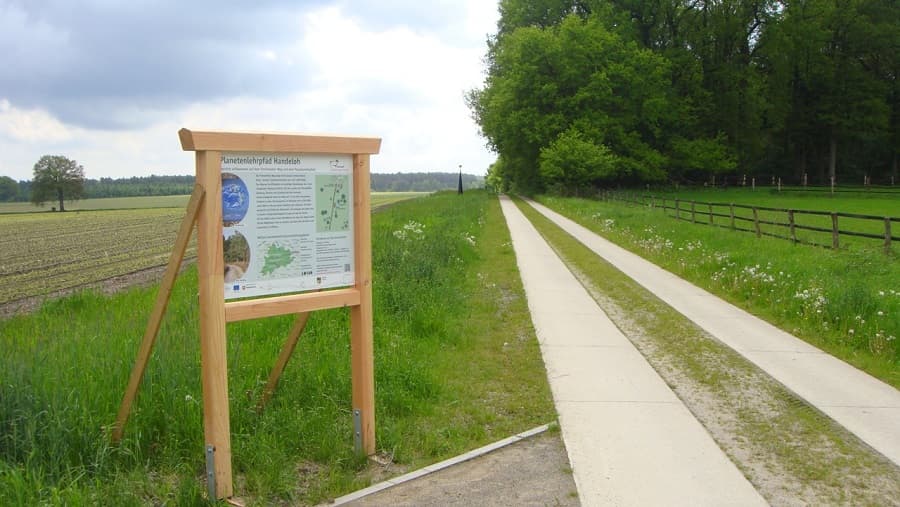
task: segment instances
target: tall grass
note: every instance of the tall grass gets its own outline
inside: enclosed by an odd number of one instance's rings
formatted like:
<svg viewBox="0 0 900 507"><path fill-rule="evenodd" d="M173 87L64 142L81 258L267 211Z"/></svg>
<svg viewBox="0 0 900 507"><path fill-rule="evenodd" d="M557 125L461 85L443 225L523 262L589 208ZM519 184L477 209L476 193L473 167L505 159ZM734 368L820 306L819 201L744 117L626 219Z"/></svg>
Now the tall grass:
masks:
<svg viewBox="0 0 900 507"><path fill-rule="evenodd" d="M156 291L136 288L112 297L86 292L45 304L37 313L0 322L0 505L60 504L77 505L199 504L205 502L202 419L195 269L180 276L122 444L109 445L108 426L114 419ZM373 245L377 444L380 451L402 466L412 467L432 462L551 420L554 410L497 202L481 191L463 195L443 194L398 204L373 217ZM236 494L259 506L283 502L314 503L368 484L367 462L353 453L350 400L349 323L345 309L314 313L269 406L259 414L254 406L293 320L289 316L238 323L228 326L229 391Z"/></svg>
<svg viewBox="0 0 900 507"><path fill-rule="evenodd" d="M669 270L735 303L897 387L900 387L900 294L900 265L895 254L886 257L879 248L839 251L792 244L783 241L673 220L647 208L582 199L545 197L542 202L591 229Z"/></svg>

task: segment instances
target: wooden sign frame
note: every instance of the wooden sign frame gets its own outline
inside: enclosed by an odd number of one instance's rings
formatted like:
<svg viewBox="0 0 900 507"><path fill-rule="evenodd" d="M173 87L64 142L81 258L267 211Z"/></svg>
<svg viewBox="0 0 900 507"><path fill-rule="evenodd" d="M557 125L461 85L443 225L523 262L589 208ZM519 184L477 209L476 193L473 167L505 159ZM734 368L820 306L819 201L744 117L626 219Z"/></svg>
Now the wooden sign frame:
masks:
<svg viewBox="0 0 900 507"><path fill-rule="evenodd" d="M137 357L112 435L116 442L120 439L156 337L193 225L197 224L200 329L203 414L208 485L211 500L233 497L226 341L226 323L296 313L297 319L270 375L258 406L262 408L271 396L305 326L310 312L329 308L350 307L352 409L354 424L354 447L359 452L372 456L375 451L373 331L371 276L370 155L380 152L381 138L343 137L293 134L197 131L181 129L179 135L183 150L196 152L196 184ZM319 154L352 155L353 246L355 281L351 287L331 290L226 302L224 291L223 224L221 166L223 152L245 152L273 154Z"/></svg>

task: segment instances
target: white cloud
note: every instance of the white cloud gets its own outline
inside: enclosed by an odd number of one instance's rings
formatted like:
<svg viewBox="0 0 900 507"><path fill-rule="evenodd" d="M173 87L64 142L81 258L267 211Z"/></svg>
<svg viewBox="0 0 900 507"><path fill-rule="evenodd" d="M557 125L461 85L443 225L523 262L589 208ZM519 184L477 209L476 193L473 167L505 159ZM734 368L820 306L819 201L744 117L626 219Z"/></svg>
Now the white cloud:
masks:
<svg viewBox="0 0 900 507"><path fill-rule="evenodd" d="M73 138L75 129L68 127L45 111L38 109L25 110L13 107L7 99L0 99L0 133L4 134L13 140L25 143L34 143L43 141L56 142L65 141Z"/></svg>
<svg viewBox="0 0 900 507"><path fill-rule="evenodd" d="M497 3L476 0L458 2L437 2L437 12L426 12L421 7L408 19L382 19L370 24L345 2L290 13L295 37L288 41L282 34L268 45L256 35L256 44L234 54L229 66L255 68L260 86L247 85L226 95L174 99L170 108L142 100L138 90L125 106L117 103L114 111L125 119L102 127L76 127L44 107L18 107L13 99L0 95L0 174L20 179L31 178L31 167L42 154L59 152L82 163L89 178L151 174L192 174L193 156L180 150L177 129L255 130L368 135L383 137L382 153L371 159L374 172L449 171L462 164L465 172L483 173L495 157L486 150L462 98L465 91L482 84L486 35L495 29ZM81 108L103 103L104 97L85 98ZM394 1L392 12L403 13L404 1ZM122 125L130 116L144 122L128 127ZM127 90L117 90L115 101L129 96ZM447 21L438 30L433 25L441 18ZM415 21L426 14L428 19L419 26ZM264 90L281 89L275 95Z"/></svg>

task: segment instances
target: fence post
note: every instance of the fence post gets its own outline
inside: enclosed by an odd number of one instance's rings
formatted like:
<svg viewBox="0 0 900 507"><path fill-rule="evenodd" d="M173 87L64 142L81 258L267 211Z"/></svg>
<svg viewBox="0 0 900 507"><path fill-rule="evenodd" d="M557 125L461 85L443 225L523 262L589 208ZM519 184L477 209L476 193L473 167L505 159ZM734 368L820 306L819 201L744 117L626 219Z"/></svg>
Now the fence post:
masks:
<svg viewBox="0 0 900 507"><path fill-rule="evenodd" d="M794 210L790 209L788 211L788 216L790 236L792 243L796 243L797 242L795 230L795 219Z"/></svg>
<svg viewBox="0 0 900 507"><path fill-rule="evenodd" d="M695 212L695 202L693 201L691 201L691 221L692 223L696 223Z"/></svg>
<svg viewBox="0 0 900 507"><path fill-rule="evenodd" d="M891 232L891 221L890 217L885 217L884 221L885 225L885 240L884 245L885 255L890 254L892 237Z"/></svg>
<svg viewBox="0 0 900 507"><path fill-rule="evenodd" d="M753 206L752 210L754 219L755 232L757 237L760 238L761 236L761 231L757 208Z"/></svg>
<svg viewBox="0 0 900 507"><path fill-rule="evenodd" d="M730 226L731 230L735 230L735 220L734 205L732 202L729 207L730 209Z"/></svg>
<svg viewBox="0 0 900 507"><path fill-rule="evenodd" d="M708 203L709 213L709 223L710 225L714 225L713 213L712 204L710 203Z"/></svg>
<svg viewBox="0 0 900 507"><path fill-rule="evenodd" d="M680 221L680 201L679 199L675 199L675 218Z"/></svg>
<svg viewBox="0 0 900 507"><path fill-rule="evenodd" d="M838 217L837 213L831 212L832 224L832 245L833 249L839 249L839 236L838 221Z"/></svg>

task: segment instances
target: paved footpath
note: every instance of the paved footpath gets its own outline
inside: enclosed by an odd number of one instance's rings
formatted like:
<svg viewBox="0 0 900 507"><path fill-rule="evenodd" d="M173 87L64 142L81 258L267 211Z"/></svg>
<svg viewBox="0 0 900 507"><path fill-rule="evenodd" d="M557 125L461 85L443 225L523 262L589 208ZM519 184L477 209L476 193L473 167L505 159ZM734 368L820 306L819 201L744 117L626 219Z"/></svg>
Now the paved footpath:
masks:
<svg viewBox="0 0 900 507"><path fill-rule="evenodd" d="M900 466L900 391L758 318L681 279L634 254L619 247L580 225L537 203L529 204L607 261L709 333L739 353L799 396L843 426L896 464Z"/></svg>
<svg viewBox="0 0 900 507"><path fill-rule="evenodd" d="M688 506L767 505L764 500L624 335L620 332L512 202L501 196L501 203L509 228L534 325L541 347L562 432L582 505Z"/></svg>

